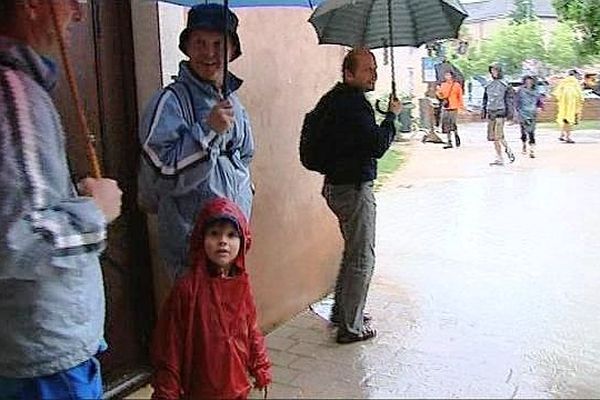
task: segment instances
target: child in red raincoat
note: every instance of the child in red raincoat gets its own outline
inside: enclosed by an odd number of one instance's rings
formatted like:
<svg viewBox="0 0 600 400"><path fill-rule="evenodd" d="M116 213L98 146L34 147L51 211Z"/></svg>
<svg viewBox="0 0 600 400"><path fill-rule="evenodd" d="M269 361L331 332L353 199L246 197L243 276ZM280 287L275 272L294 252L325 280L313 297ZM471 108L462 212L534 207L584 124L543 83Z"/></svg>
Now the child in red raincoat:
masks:
<svg viewBox="0 0 600 400"><path fill-rule="evenodd" d="M263 336L257 325L257 314L245 265L245 255L249 248L251 239L248 224L241 210L232 202L226 199L214 199L206 205L196 222L190 241L190 270L177 281L161 311L152 346L151 353L154 370L152 385L154 389L153 399L202 399L211 398L228 399L247 398L252 386L247 375L254 377L256 388L265 389L271 381L271 365L267 355Z"/></svg>

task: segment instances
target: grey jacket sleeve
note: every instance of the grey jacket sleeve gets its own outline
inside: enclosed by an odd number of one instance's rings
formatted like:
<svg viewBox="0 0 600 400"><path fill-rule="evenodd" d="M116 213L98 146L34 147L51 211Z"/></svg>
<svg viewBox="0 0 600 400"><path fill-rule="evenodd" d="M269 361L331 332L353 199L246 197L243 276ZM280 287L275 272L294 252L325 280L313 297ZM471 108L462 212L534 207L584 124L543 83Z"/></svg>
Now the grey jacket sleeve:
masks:
<svg viewBox="0 0 600 400"><path fill-rule="evenodd" d="M34 279L47 273L46 268L74 268L77 264L73 258L84 253L97 252L104 250L106 236L104 216L91 199L76 198L48 203L41 207L31 207L31 199L25 198L18 200L2 191L0 195L0 202L11 201L12 207L4 206L0 218L0 223L6 235L0 243L0 278ZM11 207L16 215L8 214ZM3 179L0 184L7 184Z"/></svg>
<svg viewBox="0 0 600 400"><path fill-rule="evenodd" d="M483 119L487 118L487 111L488 99L487 86L484 90L483 100L482 101L482 105L481 118Z"/></svg>
<svg viewBox="0 0 600 400"><path fill-rule="evenodd" d="M7 100L0 105L0 131L1 135L0 184L0 278L36 279L50 268L75 268L81 264L74 259L83 253L98 252L104 248L106 235L104 216L91 198L77 196L70 180L66 159L62 129L57 114L49 98L40 98L40 93L35 91L11 72L7 72L6 82L10 82L15 87L0 87L0 98Z"/></svg>
<svg viewBox="0 0 600 400"><path fill-rule="evenodd" d="M506 116L508 120L512 120L514 118L515 112L515 95L516 97L515 90L509 85L507 85L507 88L505 94L505 98Z"/></svg>

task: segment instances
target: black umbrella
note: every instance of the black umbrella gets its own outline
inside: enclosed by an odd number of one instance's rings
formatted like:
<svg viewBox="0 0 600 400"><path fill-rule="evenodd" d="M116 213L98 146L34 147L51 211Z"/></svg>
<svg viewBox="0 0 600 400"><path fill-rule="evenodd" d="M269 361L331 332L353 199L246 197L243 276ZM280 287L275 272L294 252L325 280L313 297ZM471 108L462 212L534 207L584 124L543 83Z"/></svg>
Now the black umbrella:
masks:
<svg viewBox="0 0 600 400"><path fill-rule="evenodd" d="M392 94L396 97L395 67L393 47L398 46L411 46L418 47L423 44L434 40L457 37L461 24L468 14L457 0L325 0L313 13L309 20L316 30L320 44L336 44L354 47L358 46L373 49L389 47L391 54L392 84Z"/></svg>

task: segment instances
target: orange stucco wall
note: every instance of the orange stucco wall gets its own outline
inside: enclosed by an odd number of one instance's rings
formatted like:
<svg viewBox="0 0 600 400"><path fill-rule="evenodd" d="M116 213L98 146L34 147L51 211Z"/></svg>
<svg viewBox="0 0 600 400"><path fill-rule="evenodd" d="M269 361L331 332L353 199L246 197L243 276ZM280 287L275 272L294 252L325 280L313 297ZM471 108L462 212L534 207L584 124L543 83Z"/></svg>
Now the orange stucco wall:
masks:
<svg viewBox="0 0 600 400"><path fill-rule="evenodd" d="M243 57L231 65L232 70L245 80L240 94L252 121L256 146L256 155L252 165L253 177L257 188L252 219L254 245L249 258L252 279L263 326L269 327L288 318L325 293L333 284L341 254L341 239L336 220L326 206L320 194L322 178L303 169L298 159L298 142L303 115L313 107L318 99L339 77L343 49L336 46L318 46L314 32L307 22L310 12L303 9L241 9L235 11L240 19L239 33L243 48Z"/></svg>
<svg viewBox="0 0 600 400"><path fill-rule="evenodd" d="M262 326L268 329L289 318L326 293L333 285L341 256L341 237L336 220L320 195L322 176L303 170L298 157L298 144L303 115L312 108L322 94L339 79L344 50L338 46L318 46L314 31L307 21L311 10L298 8L248 8L235 10L240 20L238 33L241 39L243 56L230 65L230 70L243 79L244 83L239 94L251 118L256 146L256 153L252 165L253 179L257 190L252 215L253 244L249 257L249 266ZM183 56L177 49L176 39L185 22L185 8L160 4L161 77L165 81L175 73L178 62Z"/></svg>

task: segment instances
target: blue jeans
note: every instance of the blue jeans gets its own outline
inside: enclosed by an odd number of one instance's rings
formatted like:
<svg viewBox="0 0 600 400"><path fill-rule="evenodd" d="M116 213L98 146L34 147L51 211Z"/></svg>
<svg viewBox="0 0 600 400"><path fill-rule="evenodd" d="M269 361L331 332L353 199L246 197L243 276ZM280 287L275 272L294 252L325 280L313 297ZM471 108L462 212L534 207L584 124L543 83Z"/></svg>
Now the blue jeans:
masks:
<svg viewBox="0 0 600 400"><path fill-rule="evenodd" d="M526 143L527 139L529 139L529 144L532 145L536 144L535 138L536 122L535 118L530 119L522 118L520 123L521 131L521 139L523 143Z"/></svg>
<svg viewBox="0 0 600 400"><path fill-rule="evenodd" d="M46 376L31 378L8 378L0 377L0 400L92 400L101 399L103 393L100 369L100 363L96 358L92 358L70 369Z"/></svg>

